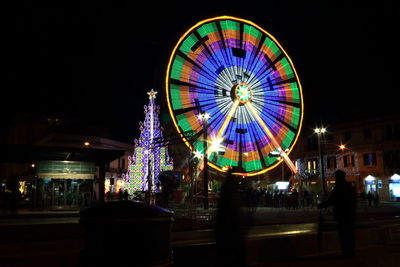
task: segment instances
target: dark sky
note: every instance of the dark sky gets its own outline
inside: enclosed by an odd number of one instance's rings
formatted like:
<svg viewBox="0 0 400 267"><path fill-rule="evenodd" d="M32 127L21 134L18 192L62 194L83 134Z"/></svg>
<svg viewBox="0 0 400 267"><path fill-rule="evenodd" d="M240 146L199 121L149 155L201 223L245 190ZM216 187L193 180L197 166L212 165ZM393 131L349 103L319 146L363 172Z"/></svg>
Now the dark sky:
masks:
<svg viewBox="0 0 400 267"><path fill-rule="evenodd" d="M154 1L146 1L138 5L138 1L80 2L65 1L65 4L48 4L38 1L25 1L5 9L6 13L2 40L6 71L6 86L2 86L1 117L5 121L17 112L66 116L85 124L98 125L109 128L116 139L131 142L138 134L138 122L144 119L143 106L149 101L146 92L153 88L159 92L157 100L163 114L167 114L164 79L168 59L175 44L185 31L200 20L219 15L231 15L250 20L262 27L278 40L290 56L298 72L303 88L306 124L340 121L346 117L363 116L379 113L398 113L396 92L400 89L395 77L400 72L394 57L399 55L397 43L395 39L399 32L399 13L390 1L379 1L369 4L363 2L337 1L322 3L327 1L248 1L238 4L233 1L226 3L199 1L195 7L186 2L163 1L161 5Z"/></svg>

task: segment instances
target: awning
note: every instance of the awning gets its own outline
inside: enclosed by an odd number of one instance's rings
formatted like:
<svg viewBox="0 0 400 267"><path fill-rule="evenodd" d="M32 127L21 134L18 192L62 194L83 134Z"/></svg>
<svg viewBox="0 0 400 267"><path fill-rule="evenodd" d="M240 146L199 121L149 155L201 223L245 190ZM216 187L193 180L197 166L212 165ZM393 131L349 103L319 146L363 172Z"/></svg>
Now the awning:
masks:
<svg viewBox="0 0 400 267"><path fill-rule="evenodd" d="M94 174L80 174L62 173L39 173L38 176L38 178L45 179L70 179L74 180L81 179L94 179Z"/></svg>

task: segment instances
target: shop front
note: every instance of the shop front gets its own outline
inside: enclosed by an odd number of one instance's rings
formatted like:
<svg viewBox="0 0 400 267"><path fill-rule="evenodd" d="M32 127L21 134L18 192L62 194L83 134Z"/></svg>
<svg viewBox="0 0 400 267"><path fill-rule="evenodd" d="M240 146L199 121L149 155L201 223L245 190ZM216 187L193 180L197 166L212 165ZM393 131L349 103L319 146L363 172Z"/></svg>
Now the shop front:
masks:
<svg viewBox="0 0 400 267"><path fill-rule="evenodd" d="M64 161L40 161L38 164L37 178L36 207L44 209L76 209L89 206L92 200L94 175L96 170L94 162Z"/></svg>
<svg viewBox="0 0 400 267"><path fill-rule="evenodd" d="M367 196L369 192L373 195L378 195L380 201L385 201L396 200L396 194L400 195L400 179L398 180L397 181L395 176L391 176L395 178L394 179L385 177L375 177L371 175L369 175L363 179L364 183L364 191L363 191Z"/></svg>
<svg viewBox="0 0 400 267"><path fill-rule="evenodd" d="M396 174L394 174L389 180L389 193L391 200L398 201L400 201L400 175Z"/></svg>
<svg viewBox="0 0 400 267"><path fill-rule="evenodd" d="M278 190L288 190L289 186L289 182L285 181L277 181L279 182L275 182L275 188L273 189Z"/></svg>
<svg viewBox="0 0 400 267"><path fill-rule="evenodd" d="M365 190L365 192L367 195L370 191L371 194L375 194L373 193L377 192L377 181L375 177L371 175L368 175L364 180Z"/></svg>

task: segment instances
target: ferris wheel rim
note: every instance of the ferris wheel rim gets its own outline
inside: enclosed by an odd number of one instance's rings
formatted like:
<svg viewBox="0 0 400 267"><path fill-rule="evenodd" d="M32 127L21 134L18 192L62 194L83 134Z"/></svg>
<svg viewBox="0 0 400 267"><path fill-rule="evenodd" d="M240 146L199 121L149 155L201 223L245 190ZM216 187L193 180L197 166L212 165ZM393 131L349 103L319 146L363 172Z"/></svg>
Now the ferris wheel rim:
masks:
<svg viewBox="0 0 400 267"><path fill-rule="evenodd" d="M187 36L202 25L212 22L223 20L231 20L244 23L252 26L259 30L271 39L278 47L288 61L295 77L298 88L300 103L300 113L298 125L293 139L286 154L290 154L294 148L297 142L303 125L304 113L304 102L301 82L296 69L291 59L286 51L275 37L258 25L251 21L237 17L224 15L205 19L198 22L188 29L180 38L174 47L168 61L167 69L165 78L167 101L168 107L173 123L179 134L182 138L186 146L191 150L194 148L187 138L183 135L183 131L178 124L177 120L176 120L174 111L172 107L170 91L170 80L171 68L178 49L182 44L183 40L187 39ZM239 175L246 176L254 176L262 174L274 168L283 162L282 158L266 168L254 172L238 173ZM223 172L227 172L224 168L217 165L209 161L208 165L217 170Z"/></svg>

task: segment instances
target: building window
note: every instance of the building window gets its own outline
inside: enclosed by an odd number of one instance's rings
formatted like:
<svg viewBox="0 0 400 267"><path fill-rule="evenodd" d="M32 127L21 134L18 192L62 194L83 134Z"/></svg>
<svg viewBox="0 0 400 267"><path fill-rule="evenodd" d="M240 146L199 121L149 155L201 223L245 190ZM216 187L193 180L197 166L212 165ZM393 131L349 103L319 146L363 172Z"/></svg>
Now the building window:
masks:
<svg viewBox="0 0 400 267"><path fill-rule="evenodd" d="M120 169L126 169L125 166L125 158L120 158Z"/></svg>
<svg viewBox="0 0 400 267"><path fill-rule="evenodd" d="M308 160L307 161L307 172L311 174L315 174L317 169L317 159L310 159Z"/></svg>
<svg viewBox="0 0 400 267"><path fill-rule="evenodd" d="M337 168L336 157L334 156L330 157L328 157L327 160L327 168L330 169L335 169Z"/></svg>
<svg viewBox="0 0 400 267"><path fill-rule="evenodd" d="M387 125L385 129L385 139L388 140L392 140L393 138L393 129L392 125Z"/></svg>
<svg viewBox="0 0 400 267"><path fill-rule="evenodd" d="M376 154L374 153L367 153L363 155L364 165L365 166L375 166L376 164Z"/></svg>
<svg viewBox="0 0 400 267"><path fill-rule="evenodd" d="M347 141L351 139L351 132L350 131L346 131L344 134L344 140Z"/></svg>
<svg viewBox="0 0 400 267"><path fill-rule="evenodd" d="M400 139L400 124L395 124L394 127L393 131L394 133L394 138L399 139Z"/></svg>
<svg viewBox="0 0 400 267"><path fill-rule="evenodd" d="M318 145L317 138L313 138L315 137L311 138L308 138L307 140L306 151L314 151L318 150Z"/></svg>
<svg viewBox="0 0 400 267"><path fill-rule="evenodd" d="M51 118L47 118L48 125L51 126L59 126L61 122L62 121L58 118L50 117Z"/></svg>
<svg viewBox="0 0 400 267"><path fill-rule="evenodd" d="M385 151L383 157L384 155L384 161L387 162L392 162L394 159L394 151Z"/></svg>
<svg viewBox="0 0 400 267"><path fill-rule="evenodd" d="M364 138L367 139L368 139L372 137L372 132L370 128L365 128L364 131Z"/></svg>
<svg viewBox="0 0 400 267"><path fill-rule="evenodd" d="M353 167L355 166L354 161L354 155L344 155L343 158L344 167Z"/></svg>
<svg viewBox="0 0 400 267"><path fill-rule="evenodd" d="M386 169L391 173L395 173L399 171L400 169L400 150L394 150L392 151L385 151L384 154L384 161L385 169Z"/></svg>

